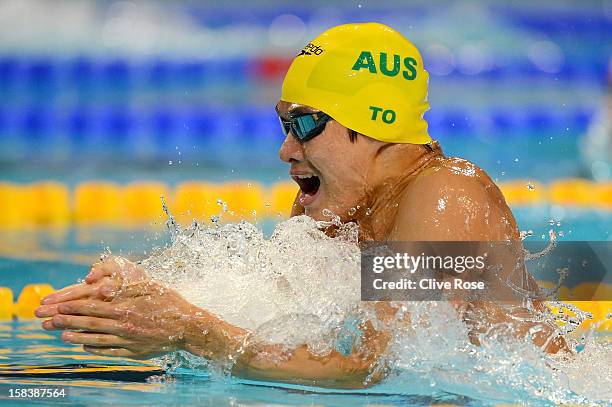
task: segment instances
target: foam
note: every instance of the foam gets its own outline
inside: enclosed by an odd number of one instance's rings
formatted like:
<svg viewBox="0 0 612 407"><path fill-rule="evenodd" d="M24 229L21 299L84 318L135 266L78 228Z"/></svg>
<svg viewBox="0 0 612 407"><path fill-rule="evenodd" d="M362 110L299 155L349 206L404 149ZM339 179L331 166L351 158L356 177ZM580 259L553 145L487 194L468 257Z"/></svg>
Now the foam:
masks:
<svg viewBox="0 0 612 407"><path fill-rule="evenodd" d="M330 335L360 303L360 256L356 234L350 227L337 238L330 238L317 228L318 223L306 216L299 216L279 224L270 238L266 239L257 227L245 221L209 227L195 225L174 237L172 245L142 262L148 274L178 290L188 301L213 313L231 324L253 331L261 340L291 346L306 343L322 352L329 351L333 348L332 340L322 345L320 338Z"/></svg>
<svg viewBox="0 0 612 407"><path fill-rule="evenodd" d="M268 240L254 224L243 222L209 226L195 225L182 231L169 219L173 233L172 244L142 262L149 275L177 289L188 301L213 313L229 323L250 330L261 341L292 347L307 344L311 352L322 355L336 348L346 334L346 321L371 321L376 329L386 329L393 334L388 350L372 368L383 367L388 371L387 379L376 387L381 391L402 394L439 394L444 392L500 402L549 403L591 403L610 398L612 350L609 345L593 336L582 341L585 350L575 356L549 355L537 348L528 337L522 340L509 337L503 326L494 326L480 337L481 346L473 345L468 338L468 328L447 302L411 302L393 303L399 310L395 319L379 321L368 302L360 302L360 252L357 244L358 230L354 224L343 225L331 219L338 231L337 237L330 237L320 230L330 225L301 215L279 223ZM184 366L202 366L190 359ZM579 344L568 337L573 347ZM410 315L407 323L401 315Z"/></svg>

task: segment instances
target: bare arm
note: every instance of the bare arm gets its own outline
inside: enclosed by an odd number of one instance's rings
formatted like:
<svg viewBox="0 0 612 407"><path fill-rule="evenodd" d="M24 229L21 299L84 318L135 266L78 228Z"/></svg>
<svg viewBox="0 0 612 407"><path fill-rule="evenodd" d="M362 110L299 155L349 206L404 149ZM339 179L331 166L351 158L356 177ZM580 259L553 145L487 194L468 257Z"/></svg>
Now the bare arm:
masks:
<svg viewBox="0 0 612 407"><path fill-rule="evenodd" d="M515 220L501 193L497 187L481 169L467 167L464 171L475 175L466 175L457 169L440 168L418 176L406 189L400 200L396 221L387 240L426 241L488 241L519 240L519 233Z"/></svg>
<svg viewBox="0 0 612 407"><path fill-rule="evenodd" d="M501 193L488 176L479 169L472 167L467 163L465 168L439 169L416 179L407 189L400 202L397 220L389 236L389 240L404 241L469 241L480 242L503 241L519 241L519 233L515 220ZM471 337L472 342L479 344L478 335L494 324L505 323L511 326L516 337L524 337L533 328L537 326L543 330L534 335L533 342L548 352L555 353L562 349L567 351L567 346L563 338L558 336L554 326L533 321L528 311L519 304L510 308L501 306L499 302L487 301L459 302L454 304L460 314L472 328ZM528 283L532 285L536 284L532 276L523 268ZM541 312L546 312L545 306L540 302L534 302L535 307Z"/></svg>
<svg viewBox="0 0 612 407"><path fill-rule="evenodd" d="M84 345L86 351L99 355L146 359L177 350L184 350L220 363L231 362L233 374L247 379L270 380L307 385L360 388L377 382L381 376L371 370L388 343L388 334L374 330L369 322L360 327L363 333L359 348L354 347L351 354L347 355L334 351L324 356L313 355L305 345L287 350L278 345L260 343L251 340L249 331L232 325L185 300L175 291L145 278L130 262L110 260L95 266L86 283L68 287L45 298L36 313L38 317L49 318L42 323L46 330L65 330L61 339L71 343ZM132 269L137 278L126 286L116 274L120 268Z"/></svg>
<svg viewBox="0 0 612 407"><path fill-rule="evenodd" d="M362 340L362 347L345 356L335 350L324 356L313 355L305 345L288 351L279 345L256 343L250 343L247 330L235 327L211 315L208 314L199 318L192 318L187 328L183 348L191 353L214 360L227 360L233 356L235 362L232 368L232 373L239 377L256 380L268 380L298 384L350 388L361 388L380 380L380 374L372 373L372 368L388 343L388 335L375 331L369 323L364 329Z"/></svg>

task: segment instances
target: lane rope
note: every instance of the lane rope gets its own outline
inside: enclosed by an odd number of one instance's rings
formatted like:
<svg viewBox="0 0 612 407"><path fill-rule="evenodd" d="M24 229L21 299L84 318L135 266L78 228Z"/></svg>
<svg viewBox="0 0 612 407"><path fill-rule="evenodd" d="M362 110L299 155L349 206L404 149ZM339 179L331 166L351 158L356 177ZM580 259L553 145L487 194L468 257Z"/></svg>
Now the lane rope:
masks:
<svg viewBox="0 0 612 407"><path fill-rule="evenodd" d="M297 186L292 182L279 182L268 187L256 182L244 180L218 184L196 181L183 182L172 188L161 182L140 181L124 185L102 181L92 181L82 182L72 189L66 185L55 181L46 181L24 184L0 182L0 229L26 229L30 227L49 226L58 227L75 225L138 225L165 219L160 197L164 197L175 218L182 224L189 224L194 219L205 220L227 208L222 219L233 221L240 219L286 218L297 193ZM595 182L582 179L559 179L546 185L526 180L515 180L498 184L506 200L511 206L522 206L550 204L607 210L612 210L612 182Z"/></svg>

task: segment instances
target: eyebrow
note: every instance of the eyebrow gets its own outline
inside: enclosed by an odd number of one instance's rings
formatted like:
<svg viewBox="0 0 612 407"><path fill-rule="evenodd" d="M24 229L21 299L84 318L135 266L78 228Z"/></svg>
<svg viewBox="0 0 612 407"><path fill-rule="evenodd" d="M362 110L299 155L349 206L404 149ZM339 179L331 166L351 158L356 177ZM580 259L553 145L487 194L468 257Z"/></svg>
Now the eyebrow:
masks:
<svg viewBox="0 0 612 407"><path fill-rule="evenodd" d="M297 106L289 109L289 113L292 114L299 114L312 113L316 113L317 111L318 110L305 106Z"/></svg>
<svg viewBox="0 0 612 407"><path fill-rule="evenodd" d="M287 113L290 115L295 114L300 114L317 113L317 110L314 109L306 106L294 106L289 109ZM278 106L275 106L275 109L278 115L284 118L284 114L283 116L279 111Z"/></svg>

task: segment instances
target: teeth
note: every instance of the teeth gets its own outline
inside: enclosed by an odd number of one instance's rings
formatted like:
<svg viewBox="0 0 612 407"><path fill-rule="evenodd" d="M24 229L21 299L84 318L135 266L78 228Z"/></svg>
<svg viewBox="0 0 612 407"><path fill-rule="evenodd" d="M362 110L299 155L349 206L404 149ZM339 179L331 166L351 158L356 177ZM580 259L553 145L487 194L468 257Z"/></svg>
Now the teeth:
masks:
<svg viewBox="0 0 612 407"><path fill-rule="evenodd" d="M302 179L312 178L314 176L312 175L296 175L297 178Z"/></svg>

